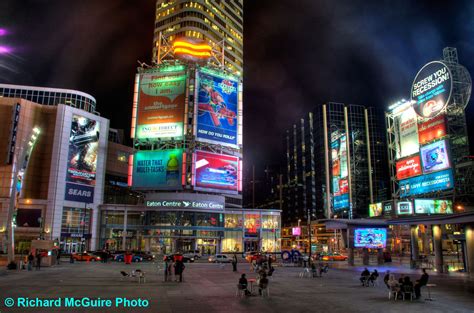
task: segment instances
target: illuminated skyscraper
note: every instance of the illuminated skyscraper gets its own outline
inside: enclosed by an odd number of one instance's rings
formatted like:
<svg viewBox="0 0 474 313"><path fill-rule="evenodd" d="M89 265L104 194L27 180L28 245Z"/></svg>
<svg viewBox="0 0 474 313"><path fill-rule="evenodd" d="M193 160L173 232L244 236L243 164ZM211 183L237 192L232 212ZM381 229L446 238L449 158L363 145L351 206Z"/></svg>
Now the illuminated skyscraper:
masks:
<svg viewBox="0 0 474 313"><path fill-rule="evenodd" d="M156 16L154 32L153 61L157 61L157 55L160 33L169 41L182 37L194 38L202 40L209 44L215 49L220 50L224 44L225 50L225 68L233 73L242 76L243 64L243 0L200 0L194 1L174 0L158 0L156 7Z"/></svg>

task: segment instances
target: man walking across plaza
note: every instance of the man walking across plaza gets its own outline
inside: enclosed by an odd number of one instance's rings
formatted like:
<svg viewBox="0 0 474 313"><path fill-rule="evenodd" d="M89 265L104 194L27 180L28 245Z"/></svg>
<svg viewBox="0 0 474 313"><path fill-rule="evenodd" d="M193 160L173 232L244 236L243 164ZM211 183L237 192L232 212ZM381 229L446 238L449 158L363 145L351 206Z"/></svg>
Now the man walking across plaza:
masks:
<svg viewBox="0 0 474 313"><path fill-rule="evenodd" d="M31 271L33 266L34 258L33 254L31 253L33 252L30 252L27 258L28 262L28 271Z"/></svg>
<svg viewBox="0 0 474 313"><path fill-rule="evenodd" d="M237 272L237 259L236 254L233 255L232 264L233 268L233 272Z"/></svg>
<svg viewBox="0 0 474 313"><path fill-rule="evenodd" d="M41 253L38 249L36 252L36 270L40 270L41 266L41 260L42 258Z"/></svg>

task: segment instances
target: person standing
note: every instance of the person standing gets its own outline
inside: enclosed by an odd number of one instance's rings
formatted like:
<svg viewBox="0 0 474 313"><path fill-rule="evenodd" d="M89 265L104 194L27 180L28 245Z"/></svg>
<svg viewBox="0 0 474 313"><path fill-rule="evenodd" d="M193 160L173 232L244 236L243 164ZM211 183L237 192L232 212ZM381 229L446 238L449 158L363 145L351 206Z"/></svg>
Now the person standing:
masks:
<svg viewBox="0 0 474 313"><path fill-rule="evenodd" d="M170 261L166 255L164 258L164 280L165 282L169 281L169 279L171 275L170 265Z"/></svg>
<svg viewBox="0 0 474 313"><path fill-rule="evenodd" d="M38 249L36 252L36 270L40 270L41 266L41 260L42 258L41 253Z"/></svg>
<svg viewBox="0 0 474 313"><path fill-rule="evenodd" d="M179 282L182 282L183 278L183 272L185 267L183 261L183 256L179 253L175 255L175 275L176 277L179 276ZM175 280L178 281L178 279Z"/></svg>
<svg viewBox="0 0 474 313"><path fill-rule="evenodd" d="M57 265L61 264L60 263L61 251L59 248L57 251Z"/></svg>
<svg viewBox="0 0 474 313"><path fill-rule="evenodd" d="M33 254L31 253L33 252L30 252L27 258L28 262L28 271L31 271L33 266L34 258Z"/></svg>
<svg viewBox="0 0 474 313"><path fill-rule="evenodd" d="M233 272L237 272L237 259L236 254L233 255L232 264L233 268Z"/></svg>

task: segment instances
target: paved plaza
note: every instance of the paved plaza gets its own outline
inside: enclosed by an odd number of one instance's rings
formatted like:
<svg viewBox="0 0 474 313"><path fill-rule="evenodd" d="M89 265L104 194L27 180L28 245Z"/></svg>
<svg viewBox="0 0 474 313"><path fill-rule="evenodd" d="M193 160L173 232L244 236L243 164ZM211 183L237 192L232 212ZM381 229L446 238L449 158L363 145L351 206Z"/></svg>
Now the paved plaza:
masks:
<svg viewBox="0 0 474 313"><path fill-rule="evenodd" d="M229 264L223 266L216 264L200 263L186 264L184 283L170 282L163 282L162 270L158 270L158 263L143 263L128 265L121 263L79 263L71 264L64 262L60 266L44 268L39 271L16 271L0 276L0 312L157 312L161 313L196 312L362 312L474 312L474 280L462 275L441 276L430 273L430 282L438 285L432 289L432 295L435 301L389 301L387 288L382 283L374 287L361 287L358 280L360 267L350 268L341 263L333 266L323 278L298 278L302 269L297 267L277 267L274 276L269 280L270 296L266 298L254 296L240 298L235 296L237 283L241 273L245 272L250 279L256 275L250 272L248 264L239 263L238 273L233 273ZM129 299L145 299L149 301L149 308L7 308L4 303L5 299L10 297L14 299L21 297L48 299L62 297L114 299L118 297L125 297ZM121 279L120 270L129 271L133 269L140 269L146 272L146 283L139 284L135 279ZM421 274L394 267L390 269L398 278L402 272L409 274L414 281ZM379 270L382 274L388 268L380 267ZM428 293L423 289L423 300Z"/></svg>

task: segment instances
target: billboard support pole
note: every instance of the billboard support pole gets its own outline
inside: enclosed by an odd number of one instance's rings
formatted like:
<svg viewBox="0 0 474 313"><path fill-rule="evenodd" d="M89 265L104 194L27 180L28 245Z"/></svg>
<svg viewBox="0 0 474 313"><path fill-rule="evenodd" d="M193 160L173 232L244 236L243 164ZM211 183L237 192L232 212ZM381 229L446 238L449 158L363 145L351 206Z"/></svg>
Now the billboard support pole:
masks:
<svg viewBox="0 0 474 313"><path fill-rule="evenodd" d="M365 110L364 108L365 124L366 131L367 149L367 153L368 169L369 187L370 203L374 203L373 188L372 172L371 155L371 146L369 130L369 125L368 112L367 107Z"/></svg>

